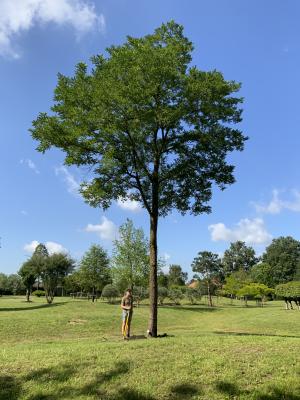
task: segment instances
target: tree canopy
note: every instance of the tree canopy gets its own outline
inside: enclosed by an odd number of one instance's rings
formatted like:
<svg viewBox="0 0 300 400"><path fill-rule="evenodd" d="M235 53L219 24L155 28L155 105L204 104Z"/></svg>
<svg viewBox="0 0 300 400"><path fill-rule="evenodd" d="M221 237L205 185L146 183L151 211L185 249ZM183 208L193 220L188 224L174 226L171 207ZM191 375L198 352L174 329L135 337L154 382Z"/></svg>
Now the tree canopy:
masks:
<svg viewBox="0 0 300 400"><path fill-rule="evenodd" d="M230 274L241 269L249 272L250 268L258 262L258 260L255 254L255 250L250 246L246 246L245 242L237 241L230 244L230 248L225 251L222 261L224 266L224 271L226 275Z"/></svg>
<svg viewBox="0 0 300 400"><path fill-rule="evenodd" d="M271 244L267 247L265 252L262 257L263 262L270 265L270 275L271 283L273 287L278 284L287 282L292 280L296 277L297 271L300 266L300 242L289 236L287 237L281 237L274 239Z"/></svg>
<svg viewBox="0 0 300 400"><path fill-rule="evenodd" d="M142 228L135 228L131 220L127 219L125 223L120 226L119 231L119 238L114 241L112 264L112 271L114 282L119 289L123 291L128 287L134 288L136 286L146 287L149 280L149 244Z"/></svg>

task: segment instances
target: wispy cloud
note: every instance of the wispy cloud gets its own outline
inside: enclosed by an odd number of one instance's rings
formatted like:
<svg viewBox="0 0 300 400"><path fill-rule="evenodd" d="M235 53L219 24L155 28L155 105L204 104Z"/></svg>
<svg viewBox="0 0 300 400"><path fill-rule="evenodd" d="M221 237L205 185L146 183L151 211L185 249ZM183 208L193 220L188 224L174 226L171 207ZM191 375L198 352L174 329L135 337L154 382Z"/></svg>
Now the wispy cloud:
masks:
<svg viewBox="0 0 300 400"><path fill-rule="evenodd" d="M15 48L13 43L20 34L29 30L38 24L54 23L58 25L67 25L72 26L78 36L79 36L93 29L100 31L105 31L105 19L103 14L96 15L95 6L88 1L84 0L0 0L0 56L11 57L16 59L20 57L20 53Z"/></svg>
<svg viewBox="0 0 300 400"><path fill-rule="evenodd" d="M134 212L138 212L142 210L141 204L138 201L129 199L124 200L122 199L118 199L117 201L117 205L121 208L128 211Z"/></svg>
<svg viewBox="0 0 300 400"><path fill-rule="evenodd" d="M65 248L60 244L55 242L49 241L48 240L45 244L46 247L49 253L49 254L60 253L67 253L67 249ZM33 241L29 243L24 245L24 249L27 253L32 254L35 250L37 246L38 246L40 242L36 240L33 240Z"/></svg>
<svg viewBox="0 0 300 400"><path fill-rule="evenodd" d="M36 173L36 174L40 174L40 172L33 161L30 159L21 159L20 162L21 164L25 165Z"/></svg>
<svg viewBox="0 0 300 400"><path fill-rule="evenodd" d="M211 224L208 228L211 234L211 239L214 241L220 241L233 242L239 240L246 242L248 244L265 244L271 241L272 237L270 233L268 233L263 220L260 218L248 219L246 218L241 220L231 228L226 227L224 223Z"/></svg>
<svg viewBox="0 0 300 400"><path fill-rule="evenodd" d="M21 210L21 214L24 216L27 216L28 214L28 212L24 210Z"/></svg>
<svg viewBox="0 0 300 400"><path fill-rule="evenodd" d="M114 224L115 223L104 216L102 216L102 219L100 224L89 224L83 229L87 232L93 232L99 235L101 239L109 240L113 240L116 238L117 234L117 226Z"/></svg>
<svg viewBox="0 0 300 400"><path fill-rule="evenodd" d="M75 178L68 170L65 166L61 166L54 169L57 176L62 176L63 179L66 184L68 192L73 195L76 196L80 196L79 190L80 188L80 184Z"/></svg>
<svg viewBox="0 0 300 400"><path fill-rule="evenodd" d="M294 190L290 191L290 199L288 200L282 198L282 192L276 189L272 191L272 197L269 203L264 204L262 203L252 202L255 208L258 213L274 214L278 214L285 209L291 211L296 212L300 212L300 190Z"/></svg>

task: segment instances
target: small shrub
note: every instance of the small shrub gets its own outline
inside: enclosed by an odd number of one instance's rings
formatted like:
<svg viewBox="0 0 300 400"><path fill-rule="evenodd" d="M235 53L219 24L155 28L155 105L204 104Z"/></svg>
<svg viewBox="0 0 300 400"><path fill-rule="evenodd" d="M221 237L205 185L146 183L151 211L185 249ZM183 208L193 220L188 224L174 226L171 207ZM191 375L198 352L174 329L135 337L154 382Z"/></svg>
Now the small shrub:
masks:
<svg viewBox="0 0 300 400"><path fill-rule="evenodd" d="M45 291L41 290L36 290L32 292L32 295L39 297L45 296Z"/></svg>
<svg viewBox="0 0 300 400"><path fill-rule="evenodd" d="M102 291L102 297L108 299L106 300L110 303L114 303L113 302L119 295L119 293L116 287L111 284L109 284L105 286Z"/></svg>
<svg viewBox="0 0 300 400"><path fill-rule="evenodd" d="M163 303L166 297L168 297L168 289L165 287L163 287L159 286L158 289L158 301L160 305L163 305Z"/></svg>

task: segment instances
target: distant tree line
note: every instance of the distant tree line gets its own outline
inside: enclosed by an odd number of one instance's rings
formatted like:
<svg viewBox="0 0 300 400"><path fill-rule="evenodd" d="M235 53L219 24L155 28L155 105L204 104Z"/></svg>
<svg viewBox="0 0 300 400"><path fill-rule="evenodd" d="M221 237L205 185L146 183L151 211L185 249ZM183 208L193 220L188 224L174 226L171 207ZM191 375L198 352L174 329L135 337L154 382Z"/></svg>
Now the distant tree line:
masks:
<svg viewBox="0 0 300 400"><path fill-rule="evenodd" d="M275 296L284 298L288 306L292 300L298 304L300 293L296 292L300 279L300 242L290 237L280 237L273 240L260 257L256 255L254 249L240 240L231 244L222 257L209 251L200 251L194 259L191 266L195 275L192 281L188 282L188 274L177 264L170 264L167 270L164 259L158 259L158 302L161 306L167 300L174 304L179 304L183 297L193 304L203 296L207 297L208 305L213 307L213 296L223 296L243 299L246 306L248 300L256 300L259 305L263 305L265 301ZM114 240L111 258L100 245L93 244L77 264L66 254L58 253L49 255L45 244L39 244L30 258L24 262L17 274L7 275L0 273L0 294L25 294L28 302L33 289L36 295L44 295L48 304L52 302L60 287L60 294L64 293L77 297L88 297L94 300L101 296L111 302L124 293L125 289L131 287L137 304L149 296L149 243L142 229L134 227L133 222L128 219L119 229L118 239ZM290 286L288 282L297 282Z"/></svg>
<svg viewBox="0 0 300 400"><path fill-rule="evenodd" d="M267 298L271 298L275 293L278 297L282 297L281 292L277 288L284 284L293 281L300 281L300 242L289 236L274 239L264 252L261 257L257 257L253 248L240 241L231 243L229 249L226 250L222 258L212 252L204 251L198 253L197 257L193 258L192 269L196 273L194 277L201 283L206 285L209 305L212 305L212 295L215 294L227 296L233 299L237 297L244 299L246 306L248 299L255 299L261 306ZM295 298L295 302L299 301Z"/></svg>

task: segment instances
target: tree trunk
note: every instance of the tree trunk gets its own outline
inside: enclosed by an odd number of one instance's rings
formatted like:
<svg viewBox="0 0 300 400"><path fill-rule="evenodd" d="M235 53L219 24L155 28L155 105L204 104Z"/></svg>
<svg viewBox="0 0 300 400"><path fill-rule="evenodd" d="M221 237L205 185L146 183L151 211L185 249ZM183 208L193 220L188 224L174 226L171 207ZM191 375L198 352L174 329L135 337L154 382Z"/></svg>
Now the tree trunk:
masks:
<svg viewBox="0 0 300 400"><path fill-rule="evenodd" d="M150 315L148 333L153 337L157 337L157 302L158 298L157 289L157 237L158 217L158 213L155 209L150 218L150 274L149 287L150 309Z"/></svg>
<svg viewBox="0 0 300 400"><path fill-rule="evenodd" d="M27 288L26 291L26 301L29 302L30 300L30 289Z"/></svg>
<svg viewBox="0 0 300 400"><path fill-rule="evenodd" d="M208 280L207 282L207 286L208 302L210 307L213 307L212 298L210 288L210 284Z"/></svg>

